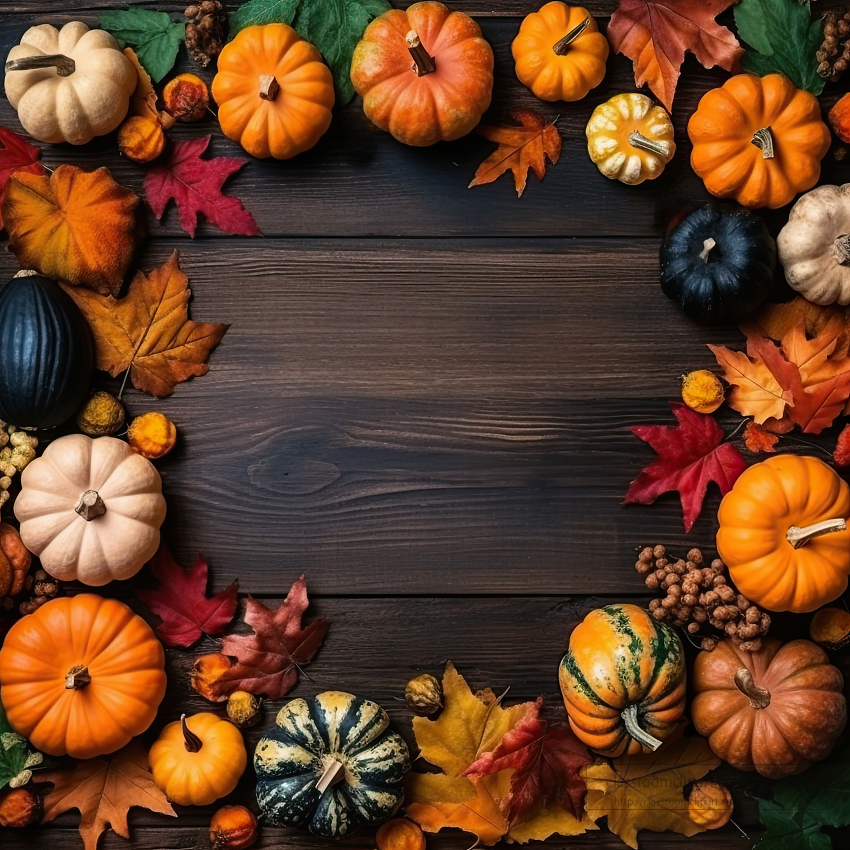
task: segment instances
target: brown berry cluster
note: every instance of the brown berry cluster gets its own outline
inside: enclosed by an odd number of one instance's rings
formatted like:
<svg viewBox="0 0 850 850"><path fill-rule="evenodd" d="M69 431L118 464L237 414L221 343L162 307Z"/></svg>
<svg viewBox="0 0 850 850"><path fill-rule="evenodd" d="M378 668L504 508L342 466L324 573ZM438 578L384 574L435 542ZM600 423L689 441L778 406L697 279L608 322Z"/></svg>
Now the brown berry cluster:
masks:
<svg viewBox="0 0 850 850"><path fill-rule="evenodd" d="M689 550L686 559L676 559L668 555L664 545L642 548L635 567L649 589L666 591L664 599L653 599L648 608L655 619L686 629L689 634L699 637L703 628L712 627L733 641L743 651L758 651L761 647L761 638L766 635L770 626L770 616L748 600L727 583L724 563L719 558L706 565L701 551L696 548ZM713 636L702 636L701 647L705 650L713 650L721 638Z"/></svg>
<svg viewBox="0 0 850 850"><path fill-rule="evenodd" d="M44 570L38 569L31 575L27 577L25 587L30 597L20 602L18 607L21 615L31 614L44 604L57 596L60 589L60 583L55 579L47 574Z"/></svg>
<svg viewBox="0 0 850 850"><path fill-rule="evenodd" d="M828 12L823 15L824 29L824 39L816 55L818 63L817 71L820 76L833 82L837 81L850 65L850 8L842 14L834 12Z"/></svg>
<svg viewBox="0 0 850 850"><path fill-rule="evenodd" d="M185 40L187 48L194 61L203 67L207 67L211 61L219 55L226 41L228 26L227 12L220 0L204 0L186 8L184 13L187 20L185 32Z"/></svg>

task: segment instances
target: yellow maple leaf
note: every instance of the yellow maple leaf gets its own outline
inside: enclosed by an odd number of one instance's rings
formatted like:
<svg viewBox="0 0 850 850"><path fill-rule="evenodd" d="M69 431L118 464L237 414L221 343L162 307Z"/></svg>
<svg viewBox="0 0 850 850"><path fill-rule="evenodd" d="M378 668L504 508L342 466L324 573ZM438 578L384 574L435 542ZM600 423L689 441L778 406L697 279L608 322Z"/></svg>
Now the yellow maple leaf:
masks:
<svg viewBox="0 0 850 850"><path fill-rule="evenodd" d="M559 806L555 805L541 807L528 816L523 816L518 823L511 826L508 832L508 837L518 843L523 844L533 840L542 841L552 835L569 836L581 834L589 830L595 830L599 829L594 820L587 814L580 820Z"/></svg>
<svg viewBox="0 0 850 850"><path fill-rule="evenodd" d="M641 828L657 832L672 830L688 837L705 830L688 818L688 805L682 790L685 785L702 777L721 763L704 738L681 738L648 755L625 756L590 766L585 770L588 789L586 808L588 816L595 820L607 816L608 827L634 850L638 848L637 833Z"/></svg>

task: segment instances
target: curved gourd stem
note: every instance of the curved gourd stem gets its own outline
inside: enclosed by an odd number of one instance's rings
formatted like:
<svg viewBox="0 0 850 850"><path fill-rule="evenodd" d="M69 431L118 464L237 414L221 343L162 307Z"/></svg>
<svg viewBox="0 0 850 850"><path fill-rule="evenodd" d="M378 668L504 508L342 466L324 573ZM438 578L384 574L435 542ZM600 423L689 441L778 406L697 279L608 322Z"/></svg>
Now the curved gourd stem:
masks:
<svg viewBox="0 0 850 850"><path fill-rule="evenodd" d="M643 746L655 751L661 746L662 742L643 729L639 724L637 718L637 712L638 708L637 704L633 704L626 707L621 714L624 724L629 735Z"/></svg>
<svg viewBox="0 0 850 850"><path fill-rule="evenodd" d="M181 716L181 723L184 740L184 745L187 752L192 753L197 753L202 749L203 743L200 738L189 730L186 720L186 713Z"/></svg>
<svg viewBox="0 0 850 850"><path fill-rule="evenodd" d="M276 79L273 75L261 74L258 79L259 85L259 97L264 100L271 101L275 101L280 91L280 86Z"/></svg>
<svg viewBox="0 0 850 850"><path fill-rule="evenodd" d="M569 46L587 27L590 21L588 16L577 26L570 31L557 42L553 46L553 50L557 55L562 56L568 52Z"/></svg>
<svg viewBox="0 0 850 850"><path fill-rule="evenodd" d="M762 155L764 159L771 159L775 156L773 135L770 127L765 127L756 131L752 138L751 142L762 151Z"/></svg>
<svg viewBox="0 0 850 850"><path fill-rule="evenodd" d="M5 67L5 72L34 70L54 67L58 76L63 77L69 76L75 72L75 61L70 57L60 54L44 55L26 57L6 62Z"/></svg>
<svg viewBox="0 0 850 850"><path fill-rule="evenodd" d="M711 237L709 237L704 240L702 249L698 257L703 261L707 263L710 257L710 253L716 246L716 240Z"/></svg>
<svg viewBox="0 0 850 850"><path fill-rule="evenodd" d="M749 700L752 707L757 710L760 710L768 707L771 700L770 692L766 689L756 685L750 672L747 668L741 668L737 670L734 678L734 682L736 686Z"/></svg>
<svg viewBox="0 0 850 850"><path fill-rule="evenodd" d="M427 51L421 43L419 36L413 29L406 34L406 44L414 62L413 69L419 77L436 71L436 64L434 59Z"/></svg>
<svg viewBox="0 0 850 850"><path fill-rule="evenodd" d="M843 266L850 265L850 235L842 234L835 238L833 245L833 255L837 263Z"/></svg>
<svg viewBox="0 0 850 850"><path fill-rule="evenodd" d="M667 157L669 154L669 148L666 143L653 141L644 136L638 131L632 131L628 137L629 144L636 148L652 153L661 157Z"/></svg>
<svg viewBox="0 0 850 850"><path fill-rule="evenodd" d="M330 787L343 780L344 774L344 765L336 759L332 759L327 764L323 772L316 785L316 789L321 796Z"/></svg>
<svg viewBox="0 0 850 850"><path fill-rule="evenodd" d="M65 689L70 690L80 690L91 683L91 678L87 666L83 665L77 665L69 671L65 678Z"/></svg>
<svg viewBox="0 0 850 850"><path fill-rule="evenodd" d="M843 531L847 529L846 522L843 518L834 518L803 527L791 526L786 533L786 538L793 548L797 549L804 545L810 540L816 537L832 533L838 531Z"/></svg>
<svg viewBox="0 0 850 850"><path fill-rule="evenodd" d="M86 490L79 498L74 508L75 512L81 517L88 522L106 513L106 506L99 494L94 490Z"/></svg>

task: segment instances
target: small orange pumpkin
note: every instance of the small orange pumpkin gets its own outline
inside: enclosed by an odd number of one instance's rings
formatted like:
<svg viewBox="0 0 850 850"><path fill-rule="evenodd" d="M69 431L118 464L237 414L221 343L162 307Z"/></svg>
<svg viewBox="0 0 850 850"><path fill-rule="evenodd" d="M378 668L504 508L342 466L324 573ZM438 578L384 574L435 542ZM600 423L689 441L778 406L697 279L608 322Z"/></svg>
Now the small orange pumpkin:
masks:
<svg viewBox="0 0 850 850"><path fill-rule="evenodd" d="M745 469L721 503L718 516L720 526L716 538L718 554L728 566L731 577L739 591L750 600L772 611L810 612L836 599L846 589L850 572L850 535L845 521L850 514L850 488L831 467L815 457L780 454Z"/></svg>
<svg viewBox="0 0 850 850"><path fill-rule="evenodd" d="M756 208L764 207L777 208L787 204L799 193L806 191L816 184L820 175L820 162L831 144L830 130L822 120L819 102L810 92L797 89L785 76L771 73L763 77L742 74L727 80L724 85L705 94L688 122L688 133L693 145L691 165L710 193L721 198L732 198L745 207Z"/></svg>
<svg viewBox="0 0 850 850"><path fill-rule="evenodd" d="M117 751L150 726L165 692L164 650L149 626L124 603L92 594L82 594L72 597L54 599L15 623L7 635L0 651L0 698L12 728L45 754L87 759Z"/></svg>
<svg viewBox="0 0 850 850"><path fill-rule="evenodd" d="M330 126L335 95L331 73L316 49L284 23L248 26L225 46L218 58L218 71L212 83L212 94L218 106L219 123L225 135L240 144L251 155L260 158L288 159L314 146Z"/></svg>
<svg viewBox="0 0 850 850"><path fill-rule="evenodd" d="M475 127L490 104L493 84L493 53L476 22L463 12L449 10L443 3L427 1L412 4L406 11L391 9L370 23L354 53L351 71L352 84L363 99L364 112L371 121L403 143L414 146L425 146L462 137Z"/></svg>

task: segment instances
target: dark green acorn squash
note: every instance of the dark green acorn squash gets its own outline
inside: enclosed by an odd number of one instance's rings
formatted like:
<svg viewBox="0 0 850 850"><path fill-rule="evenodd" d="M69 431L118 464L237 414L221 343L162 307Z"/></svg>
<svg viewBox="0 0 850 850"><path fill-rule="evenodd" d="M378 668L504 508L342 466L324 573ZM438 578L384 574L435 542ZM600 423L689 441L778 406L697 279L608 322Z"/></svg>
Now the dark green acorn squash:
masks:
<svg viewBox="0 0 850 850"><path fill-rule="evenodd" d="M282 708L276 717L276 727L260 740L255 751L254 764L258 779L257 798L262 812L272 824L308 828L316 835L326 838L341 838L360 826L379 823L393 815L402 800L404 778L410 766L408 748L400 735L389 728L389 718L379 705L346 693L331 691L319 694L312 700L294 699Z"/></svg>
<svg viewBox="0 0 850 850"><path fill-rule="evenodd" d="M87 323L74 303L58 284L33 272L18 274L0 290L0 418L20 428L33 429L51 428L64 422L76 412L89 388L93 363L92 341Z"/></svg>
<svg viewBox="0 0 850 850"><path fill-rule="evenodd" d="M708 204L693 212L671 230L661 249L661 283L663 291L691 318L715 322L738 321L752 314L766 298L773 284L776 261L776 245L762 219L751 211L715 204Z"/></svg>

